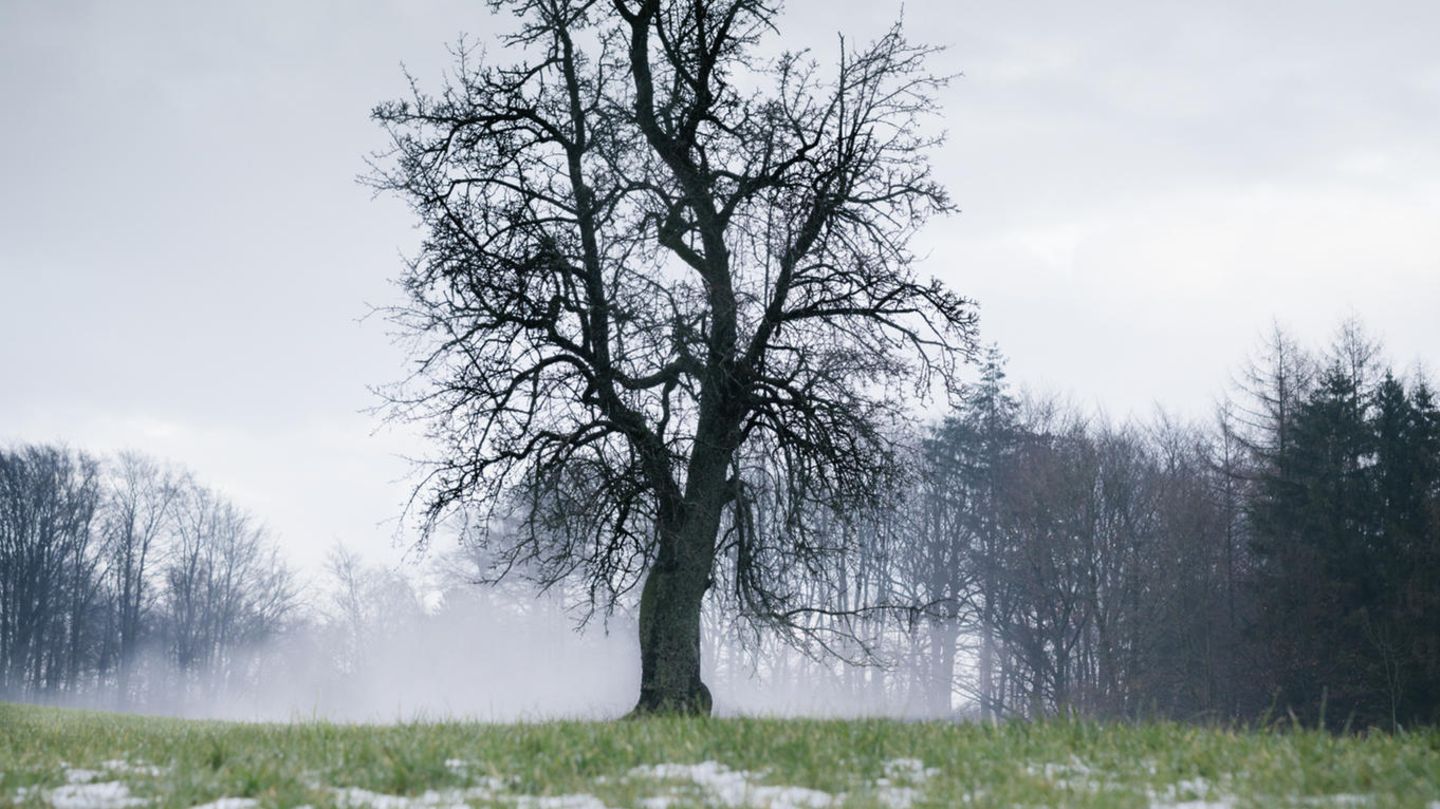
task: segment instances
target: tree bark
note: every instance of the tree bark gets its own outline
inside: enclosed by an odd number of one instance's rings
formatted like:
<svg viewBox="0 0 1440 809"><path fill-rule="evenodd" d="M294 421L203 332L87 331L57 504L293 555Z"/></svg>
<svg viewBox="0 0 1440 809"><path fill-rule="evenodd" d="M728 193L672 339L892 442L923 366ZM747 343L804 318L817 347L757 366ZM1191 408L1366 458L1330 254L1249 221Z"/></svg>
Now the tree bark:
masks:
<svg viewBox="0 0 1440 809"><path fill-rule="evenodd" d="M712 707L711 695L701 676L701 612L704 596L712 581L717 536L726 502L725 473L733 447L725 444L718 452L699 451L691 461L684 502L661 508L657 529L660 540L658 556L641 591L639 633L642 668L640 695L632 716L662 713L708 715ZM715 447L709 441L701 446Z"/></svg>
<svg viewBox="0 0 1440 809"><path fill-rule="evenodd" d="M709 691L701 678L700 629L701 607L708 584L708 573L701 575L677 565L664 565L657 563L648 576L642 591L639 624L642 671L640 695L632 715L667 713L709 715L712 705Z"/></svg>

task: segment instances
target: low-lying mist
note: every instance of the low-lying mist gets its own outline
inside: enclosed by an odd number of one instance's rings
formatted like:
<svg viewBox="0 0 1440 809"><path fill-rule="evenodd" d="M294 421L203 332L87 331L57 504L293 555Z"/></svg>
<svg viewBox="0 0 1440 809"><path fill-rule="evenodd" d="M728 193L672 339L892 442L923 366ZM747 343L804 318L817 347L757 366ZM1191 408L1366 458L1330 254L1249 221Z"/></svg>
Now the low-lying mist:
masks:
<svg viewBox="0 0 1440 809"><path fill-rule="evenodd" d="M605 718L624 714L639 687L638 652L632 623L617 619L607 628L597 623L582 631L553 598L535 597L527 602L483 592L464 594L451 591L439 607L390 615L370 627L317 626L278 638L251 651L258 671L242 688L213 698L204 695L157 708L184 716L255 720L323 719L337 721L393 721L467 718L491 721L561 718ZM350 629L361 633L359 645Z"/></svg>
<svg viewBox="0 0 1440 809"><path fill-rule="evenodd" d="M637 629L632 614L597 615L583 625L557 592L541 593L515 586L497 588L451 581L441 590L419 588L406 571L364 568L352 557L343 557L319 595L309 616L269 639L236 648L212 673L179 672L169 651L154 649L140 654L131 669L129 699L121 699L113 689L35 700L69 706L194 718L248 721L299 721L374 722L468 720L496 722L560 719L609 719L621 717L635 704L640 680ZM920 716L925 712L897 698L883 666L851 666L813 656L769 638L741 640L729 623L710 619L705 640L705 675L719 715Z"/></svg>

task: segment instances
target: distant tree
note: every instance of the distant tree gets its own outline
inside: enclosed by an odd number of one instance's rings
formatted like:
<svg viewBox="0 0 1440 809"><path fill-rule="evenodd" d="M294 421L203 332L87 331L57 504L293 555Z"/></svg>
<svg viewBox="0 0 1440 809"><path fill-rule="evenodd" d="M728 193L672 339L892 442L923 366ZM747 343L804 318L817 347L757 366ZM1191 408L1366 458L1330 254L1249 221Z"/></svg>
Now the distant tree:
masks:
<svg viewBox="0 0 1440 809"><path fill-rule="evenodd" d="M170 652L153 656L208 688L240 674L253 681L255 671L238 672L237 652L282 630L297 605L295 585L276 548L250 515L179 473L133 452L106 459L55 445L32 445L0 450L0 696L81 704L133 706L167 698L165 678L136 676L142 649Z"/></svg>
<svg viewBox="0 0 1440 809"><path fill-rule="evenodd" d="M379 565L368 565L354 552L337 543L327 556L325 568L329 582L329 597L321 609L333 641L333 663L340 673L349 674L361 669L374 649L383 647L397 635L415 622L425 611L423 600L410 580L398 572Z"/></svg>
<svg viewBox="0 0 1440 809"><path fill-rule="evenodd" d="M935 604L922 618L929 631L933 715L950 712L955 685L955 666L962 653L963 634L977 633L975 656L976 683L962 689L978 703L981 718L992 718L995 706L996 630L1001 621L996 613L1001 583L998 579L1000 481L1018 438L1017 420L1018 406L1005 381L1005 359L996 346L990 346L981 360L979 381L966 387L958 406L925 434L917 462L921 468L910 508L914 515L905 554L898 562L901 575L919 583L918 603Z"/></svg>
<svg viewBox="0 0 1440 809"><path fill-rule="evenodd" d="M89 675L95 647L101 640L98 622L94 620L100 591L92 529L100 498L99 467L95 458L59 446L29 446L10 451L0 450L0 694L49 697L80 687L82 675Z"/></svg>
<svg viewBox="0 0 1440 809"><path fill-rule="evenodd" d="M197 684L206 690L220 692L235 672L234 653L277 634L296 606L296 589L292 574L279 557L277 547L255 519L212 490L193 484L186 487L178 503L174 540L165 557L162 573L164 581L162 627L171 661L188 684Z"/></svg>
<svg viewBox="0 0 1440 809"><path fill-rule="evenodd" d="M182 481L176 473L137 453L127 452L119 455L111 465L107 477L102 522L104 566L111 597L113 617L108 631L118 673L117 692L122 705L130 700L130 678L156 595L154 567L174 526L176 505L182 490Z"/></svg>
<svg viewBox="0 0 1440 809"><path fill-rule="evenodd" d="M908 418L910 395L954 390L957 367L973 352L975 317L967 302L934 281L917 280L908 241L930 216L952 208L927 163L938 78L926 70L930 49L909 44L896 27L863 48L842 41L838 68L827 75L803 52L767 58L756 47L778 20L769 0L517 0L490 4L516 13L519 28L504 43L519 59L509 66L487 65L463 46L444 89L379 106L373 114L392 136L394 150L378 158L373 184L409 200L425 231L424 245L401 279L410 301L393 318L413 339L419 363L411 383L391 392L397 416L425 421L444 450L421 493L426 528L469 506L484 506L479 532L501 514L520 517L527 530L495 539L497 574L523 567L545 585L578 573L588 579L590 601L604 608L640 583L641 690L636 712L709 710L700 672L701 604L711 586L729 587L752 621L789 626L810 612L792 581L807 568L785 560L847 550L816 542L816 530L883 496L897 469L891 426ZM764 490L771 530L754 531L752 493ZM752 487L753 474L776 484Z"/></svg>
<svg viewBox="0 0 1440 809"><path fill-rule="evenodd" d="M1414 534L1406 533L1403 543L1406 575L1395 596L1397 604L1396 620L1407 630L1402 639L1404 700L1398 707L1400 714L1414 722L1440 723L1440 404L1429 381L1418 374L1409 390L1411 403L1408 436L1415 471L1408 481L1422 500L1413 522Z"/></svg>
<svg viewBox="0 0 1440 809"><path fill-rule="evenodd" d="M1440 595L1435 559L1440 536L1433 518L1436 461L1433 400L1423 376L1408 386L1382 365L1379 349L1355 323L1346 323L1308 389L1289 412L1284 443L1277 439L1282 426L1273 419L1257 447L1276 447L1276 451L1257 451L1255 485L1250 499L1257 611L1253 627L1268 660L1262 674L1286 709L1308 719L1396 727L1416 721L1434 721L1440 705L1440 670L1435 651L1440 645L1436 619Z"/></svg>

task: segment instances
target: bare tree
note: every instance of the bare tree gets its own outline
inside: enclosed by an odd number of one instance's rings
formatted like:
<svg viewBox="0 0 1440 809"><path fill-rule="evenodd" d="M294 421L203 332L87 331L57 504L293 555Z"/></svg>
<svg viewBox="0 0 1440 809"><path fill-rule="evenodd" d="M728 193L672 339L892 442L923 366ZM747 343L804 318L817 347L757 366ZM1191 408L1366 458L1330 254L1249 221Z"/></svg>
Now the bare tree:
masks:
<svg viewBox="0 0 1440 809"><path fill-rule="evenodd" d="M175 473L136 453L126 452L115 458L107 488L102 527L107 576L113 603L111 641L114 646L118 676L117 691L122 704L130 699L130 678L149 609L155 600L152 568L166 533L174 521L174 506L181 491L181 484Z"/></svg>
<svg viewBox="0 0 1440 809"><path fill-rule="evenodd" d="M350 674L362 668L373 650L403 632L426 613L423 599L410 580L400 573L382 566L366 564L359 555L337 543L327 556L325 567L331 591L322 609L326 624L333 636L334 666L342 674Z"/></svg>
<svg viewBox="0 0 1440 809"><path fill-rule="evenodd" d="M263 640L279 631L296 606L296 590L292 574L279 558L278 550L264 529L249 515L213 491L191 483L178 500L174 542L168 550L163 567L165 586L163 594L165 630L172 659L181 676L218 692L232 675L232 655L245 646Z"/></svg>
<svg viewBox="0 0 1440 809"><path fill-rule="evenodd" d="M485 65L463 46L444 89L379 106L374 115L393 137L393 150L377 158L372 182L410 202L427 236L402 280L410 301L393 318L413 340L419 364L409 383L389 392L396 416L426 421L445 452L421 488L423 521L429 530L466 506L485 505L480 531L499 508L522 518L526 530L499 553L497 575L520 565L545 584L579 573L589 582L590 603L607 607L640 583L641 692L636 711L708 711L709 698L700 676L700 607L724 552L737 558L727 586L754 620L786 626L804 613L782 559L760 549L800 550L821 512L842 515L883 493L897 464L886 428L907 417L910 394L952 389L958 365L973 353L974 315L966 300L914 274L908 240L929 217L952 207L930 172L926 155L939 141L924 124L942 80L926 70L931 49L911 45L896 27L865 47L842 42L838 67L827 75L803 52L767 59L756 47L776 23L776 4L762 0L495 0L521 22L504 44L522 59L508 66ZM777 534L749 531L748 466L760 460L779 486Z"/></svg>
<svg viewBox="0 0 1440 809"><path fill-rule="evenodd" d="M82 664L99 638L96 623L89 619L97 606L99 591L92 527L100 496L98 462L89 455L54 446L26 446L12 452L0 450L0 693L52 695L63 690L75 690L90 667Z"/></svg>

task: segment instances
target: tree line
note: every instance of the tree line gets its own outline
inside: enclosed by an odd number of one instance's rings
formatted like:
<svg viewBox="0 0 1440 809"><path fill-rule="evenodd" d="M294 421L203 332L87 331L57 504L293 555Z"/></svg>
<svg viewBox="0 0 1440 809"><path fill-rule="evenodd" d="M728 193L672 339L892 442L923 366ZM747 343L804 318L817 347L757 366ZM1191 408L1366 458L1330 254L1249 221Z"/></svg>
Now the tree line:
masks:
<svg viewBox="0 0 1440 809"><path fill-rule="evenodd" d="M1277 328L1207 426L1187 425L1167 416L1115 424L1053 398L1017 394L1006 381L1003 356L992 348L959 407L909 441L911 470L900 495L835 530L830 545L850 548L805 583L810 620L790 641L883 665L847 670L816 658L801 676L827 678L910 713L996 719L1064 714L1209 720L1294 718L1307 723L1394 727L1440 720L1440 412L1432 385L1420 371L1400 376L1384 362L1379 347L1352 322L1325 351L1307 352ZM758 642L753 656L733 661L717 645L710 653L729 665L765 667L783 638ZM877 612L854 608L869 604L895 607Z"/></svg>
<svg viewBox="0 0 1440 809"><path fill-rule="evenodd" d="M0 449L0 697L41 701L73 701L78 697L125 706L144 703L153 696L223 688L230 679L251 677L255 661L245 653L283 630L297 605L296 581L263 526L252 516L189 475L132 452L105 458L52 444Z"/></svg>

